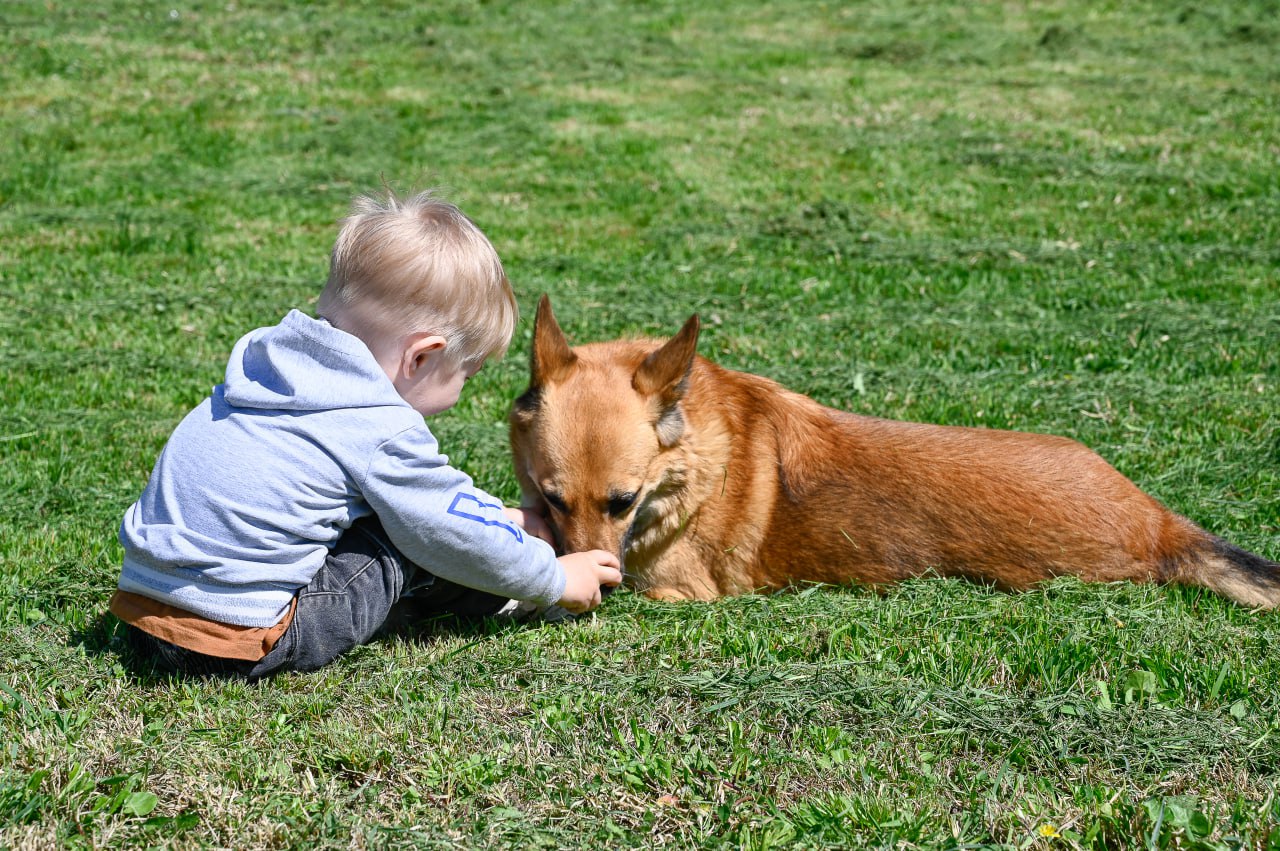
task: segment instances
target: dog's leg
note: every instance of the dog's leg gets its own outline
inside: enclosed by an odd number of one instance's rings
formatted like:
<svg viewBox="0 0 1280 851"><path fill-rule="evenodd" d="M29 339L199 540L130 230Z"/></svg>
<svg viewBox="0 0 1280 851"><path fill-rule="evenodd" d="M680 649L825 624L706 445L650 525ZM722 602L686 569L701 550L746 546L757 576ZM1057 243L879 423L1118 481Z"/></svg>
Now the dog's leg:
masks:
<svg viewBox="0 0 1280 851"><path fill-rule="evenodd" d="M656 586L648 589L643 592L645 596L656 601L667 602L675 602L687 600L691 598L676 588L668 586Z"/></svg>

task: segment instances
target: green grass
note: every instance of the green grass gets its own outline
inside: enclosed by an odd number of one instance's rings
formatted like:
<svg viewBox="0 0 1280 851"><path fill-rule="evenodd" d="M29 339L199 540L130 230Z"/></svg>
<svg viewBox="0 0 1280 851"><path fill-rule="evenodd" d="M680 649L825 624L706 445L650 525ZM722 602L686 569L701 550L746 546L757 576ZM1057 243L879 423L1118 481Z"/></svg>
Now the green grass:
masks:
<svg viewBox="0 0 1280 851"><path fill-rule="evenodd" d="M833 406L902 419L1056 432L1084 441L1174 509L1249 549L1280 559L1280 3L994 3L322 3L18 3L0 7L0 625L0 847L564 847L1280 847L1280 621L1189 590L1060 582L1012 597L952 581L915 581L887 593L825 588L706 604L664 605L619 593L592 620L559 629L425 627L377 642L321 672L252 685L155 679L123 666L116 625L103 614L119 568L116 528L172 427L217 381L239 335L314 302L337 222L356 191L441 185L485 228L504 258L527 316L543 291L575 340L673 332L695 310L706 323L700 351L726 365L772 376ZM530 326L523 323L508 359L472 381L462 405L432 423L451 456L491 492L516 499L502 421L523 384Z"/></svg>

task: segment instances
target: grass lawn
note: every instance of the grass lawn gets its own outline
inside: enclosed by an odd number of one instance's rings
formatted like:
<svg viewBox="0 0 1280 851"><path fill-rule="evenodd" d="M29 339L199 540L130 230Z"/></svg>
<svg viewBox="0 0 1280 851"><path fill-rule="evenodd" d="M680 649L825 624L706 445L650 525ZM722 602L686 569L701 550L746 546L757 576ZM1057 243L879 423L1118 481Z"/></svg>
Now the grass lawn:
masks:
<svg viewBox="0 0 1280 851"><path fill-rule="evenodd" d="M1251 613L1196 590L1060 582L1012 596L952 581L918 580L885 592L825 588L680 606L615 594L594 618L562 628L428 625L369 645L324 671L252 685L153 678L123 664L117 625L104 614L121 558L115 530L173 426L216 385L237 337L315 302L338 220L358 191L442 186L494 239L525 311L510 357L471 382L461 405L431 422L447 451L485 489L515 501L504 414L524 384L533 303L547 291L572 339L673 333L692 311L703 317L702 353L726 365L771 376L832 406L901 419L1058 433L1084 441L1171 508L1269 559L1280 559L1280 12L1275 0L1230 3L750 2L523 3L5 2L0 12L0 848L885 847L1280 848L1280 615Z"/></svg>

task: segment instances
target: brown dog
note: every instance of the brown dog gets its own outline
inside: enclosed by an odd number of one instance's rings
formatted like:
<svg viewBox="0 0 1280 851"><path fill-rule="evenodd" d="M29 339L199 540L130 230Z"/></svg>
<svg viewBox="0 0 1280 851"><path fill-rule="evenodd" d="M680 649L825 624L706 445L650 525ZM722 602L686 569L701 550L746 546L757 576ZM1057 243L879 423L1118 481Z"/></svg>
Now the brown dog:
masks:
<svg viewBox="0 0 1280 851"><path fill-rule="evenodd" d="M654 598L703 600L803 582L880 584L932 572L1018 589L1055 576L1074 575L1086 581L1156 581L1203 585L1245 605L1271 608L1280 603L1280 566L1219 539L1163 507L1085 446L1066 438L1027 433L891 421L836 411L762 377L726 370L695 354L699 325L696 315L667 343L637 340L598 343L571 349L544 295L538 307L531 361L531 384L511 410L511 442L525 506L544 508L566 552L603 548L620 554L630 583Z"/></svg>

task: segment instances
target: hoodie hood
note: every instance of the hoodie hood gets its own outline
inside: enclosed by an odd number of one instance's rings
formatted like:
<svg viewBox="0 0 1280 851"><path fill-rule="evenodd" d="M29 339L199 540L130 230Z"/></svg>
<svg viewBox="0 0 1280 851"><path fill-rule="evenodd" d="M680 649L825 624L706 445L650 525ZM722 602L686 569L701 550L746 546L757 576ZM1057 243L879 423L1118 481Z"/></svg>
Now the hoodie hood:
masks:
<svg viewBox="0 0 1280 851"><path fill-rule="evenodd" d="M229 359L222 394L227 404L242 408L288 411L316 411L358 407L408 407L364 343L358 338L331 325L325 320L312 318L294 309L278 325L250 332L237 343Z"/></svg>

